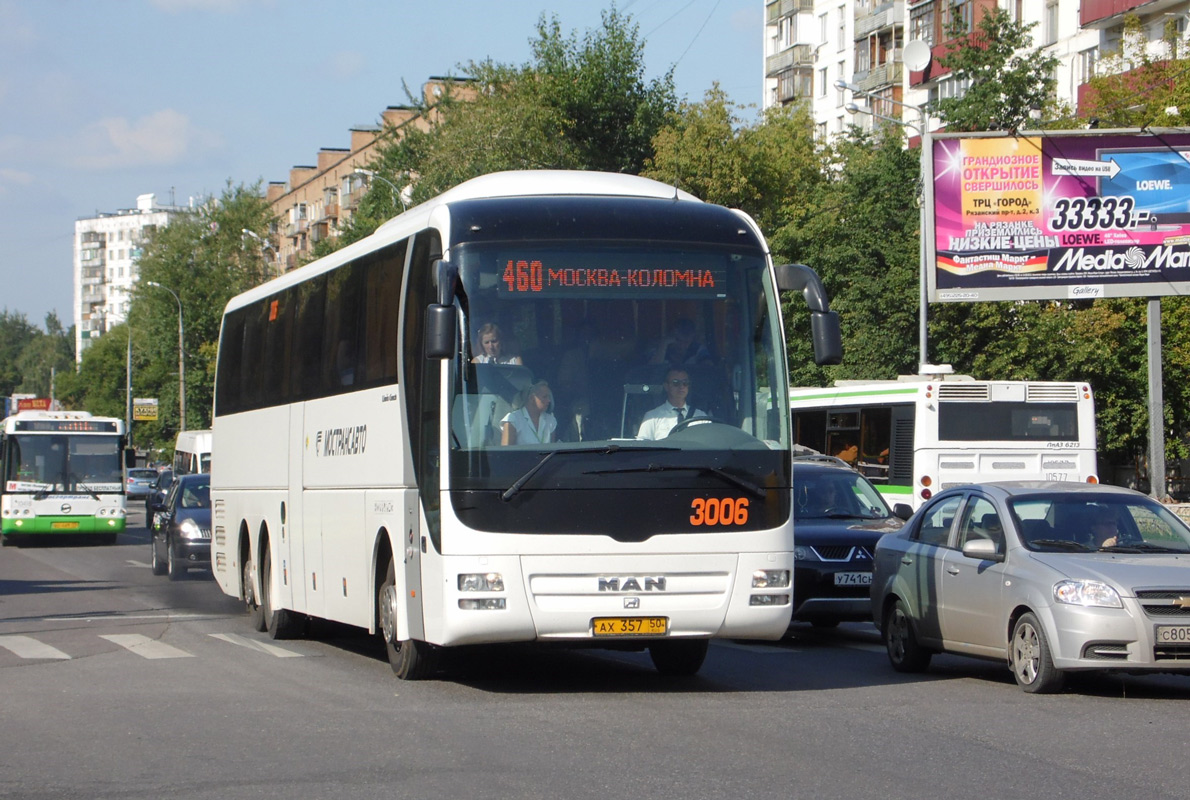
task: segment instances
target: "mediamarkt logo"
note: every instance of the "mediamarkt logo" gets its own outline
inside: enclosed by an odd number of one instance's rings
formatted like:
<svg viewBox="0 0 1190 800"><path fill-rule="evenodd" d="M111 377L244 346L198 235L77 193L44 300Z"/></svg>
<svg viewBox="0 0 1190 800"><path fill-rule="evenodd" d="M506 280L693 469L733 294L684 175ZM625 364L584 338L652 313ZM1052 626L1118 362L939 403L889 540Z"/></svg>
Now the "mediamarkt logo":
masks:
<svg viewBox="0 0 1190 800"><path fill-rule="evenodd" d="M1085 248L1066 250L1053 267L1053 272L1138 270L1147 269L1186 268L1190 267L1190 251L1176 249L1169 245L1157 247L1147 254L1141 247L1133 246L1124 251L1111 249L1088 255Z"/></svg>

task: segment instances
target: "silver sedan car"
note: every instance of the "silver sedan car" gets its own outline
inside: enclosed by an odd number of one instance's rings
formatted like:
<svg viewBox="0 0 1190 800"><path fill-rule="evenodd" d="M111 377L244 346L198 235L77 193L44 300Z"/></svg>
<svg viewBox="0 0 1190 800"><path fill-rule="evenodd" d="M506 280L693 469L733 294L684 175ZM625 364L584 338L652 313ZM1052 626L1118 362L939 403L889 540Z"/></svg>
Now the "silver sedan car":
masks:
<svg viewBox="0 0 1190 800"><path fill-rule="evenodd" d="M1074 670L1110 670L1190 673L1190 528L1167 507L1142 494L1122 488L1090 484L1046 482L1009 482L967 485L942 492L921 507L900 533L883 536L876 547L872 592L873 613L894 668L903 672L924 671L933 653L946 652L1006 661L1019 686L1027 692L1052 692L1061 689L1066 672Z"/></svg>

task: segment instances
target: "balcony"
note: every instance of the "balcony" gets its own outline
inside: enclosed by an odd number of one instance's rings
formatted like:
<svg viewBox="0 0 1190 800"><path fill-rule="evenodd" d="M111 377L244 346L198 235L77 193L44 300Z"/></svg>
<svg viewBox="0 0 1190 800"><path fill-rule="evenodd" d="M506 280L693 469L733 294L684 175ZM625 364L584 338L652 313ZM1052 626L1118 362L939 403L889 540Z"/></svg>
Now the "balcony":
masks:
<svg viewBox="0 0 1190 800"><path fill-rule="evenodd" d="M1142 14L1147 15L1173 10L1175 6L1183 5L1184 0L1082 0L1080 7L1080 28L1105 28L1121 23L1124 14L1140 9Z"/></svg>
<svg viewBox="0 0 1190 800"><path fill-rule="evenodd" d="M854 23L854 38L857 42L876 32L892 27L899 27L904 25L904 9L900 3L886 2L878 7L875 11L869 13L857 14Z"/></svg>
<svg viewBox="0 0 1190 800"><path fill-rule="evenodd" d="M876 67L865 73L857 72L852 79L863 91L870 92L889 85L898 85L902 82L903 64L899 61L890 61Z"/></svg>
<svg viewBox="0 0 1190 800"><path fill-rule="evenodd" d="M797 66L810 66L813 62L813 50L809 44L799 44L766 58L766 77L771 78L775 77L780 73Z"/></svg>
<svg viewBox="0 0 1190 800"><path fill-rule="evenodd" d="M329 224L325 221L318 221L311 225L309 230L311 243L316 243L328 237L329 233Z"/></svg>
<svg viewBox="0 0 1190 800"><path fill-rule="evenodd" d="M766 19L770 24L783 17L788 17L800 12L813 13L813 0L774 0L766 5Z"/></svg>
<svg viewBox="0 0 1190 800"><path fill-rule="evenodd" d="M300 235L306 231L308 226L308 220L302 219L285 226L285 235L289 237L295 237Z"/></svg>

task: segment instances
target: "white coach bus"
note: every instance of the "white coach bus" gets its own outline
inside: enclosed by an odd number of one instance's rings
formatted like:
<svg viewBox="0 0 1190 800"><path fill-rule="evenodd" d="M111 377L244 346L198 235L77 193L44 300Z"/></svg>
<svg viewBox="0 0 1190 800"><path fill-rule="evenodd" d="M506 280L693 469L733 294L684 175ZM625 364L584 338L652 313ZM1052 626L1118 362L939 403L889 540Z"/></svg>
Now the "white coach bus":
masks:
<svg viewBox="0 0 1190 800"><path fill-rule="evenodd" d="M1094 401L1087 383L1031 381L984 381L942 372L873 382L840 380L830 388L794 388L790 395L795 444L845 459L868 477L891 504L906 503L915 509L936 492L958 484L1004 480L1098 481Z"/></svg>
<svg viewBox="0 0 1190 800"><path fill-rule="evenodd" d="M391 220L367 238L233 299L224 312L216 375L212 472L214 575L225 593L244 599L258 629L279 637L297 634L307 616L334 620L381 633L396 675L410 680L426 675L444 646L539 641L644 649L663 673L697 672L712 637L779 638L792 614L791 439L782 399L788 390L779 290L802 290L809 306L817 361L834 363L841 357L837 322L815 273L799 265L773 268L764 240L752 219L649 180L624 175L544 171L499 173L471 180ZM696 412L662 440L637 439L643 415L662 401L666 380L685 389ZM550 405L516 444L505 444L504 418L528 402Z"/></svg>

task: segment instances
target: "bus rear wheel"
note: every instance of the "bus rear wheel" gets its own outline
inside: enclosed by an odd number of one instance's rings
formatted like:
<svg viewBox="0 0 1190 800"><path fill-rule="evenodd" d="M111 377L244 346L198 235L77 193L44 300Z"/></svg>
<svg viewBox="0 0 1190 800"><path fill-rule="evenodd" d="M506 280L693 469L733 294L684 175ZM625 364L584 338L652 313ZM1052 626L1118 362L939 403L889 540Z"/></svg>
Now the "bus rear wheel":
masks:
<svg viewBox="0 0 1190 800"><path fill-rule="evenodd" d="M650 656L656 668L661 674L675 676L690 676L696 674L703 664L708 651L709 641L705 639L676 639L655 642L649 645Z"/></svg>
<svg viewBox="0 0 1190 800"><path fill-rule="evenodd" d="M254 586L255 582L255 566L249 551L244 553L243 559L242 576L243 596L250 622L254 630L262 632L267 630L266 621L262 605L258 603Z"/></svg>
<svg viewBox="0 0 1190 800"><path fill-rule="evenodd" d="M397 628L398 597L395 580L395 564L390 557L384 579L377 591L378 627L386 648L388 659L393 670L397 677L403 680L419 680L428 676L434 669L437 655L430 644L411 639L398 639L400 633Z"/></svg>

